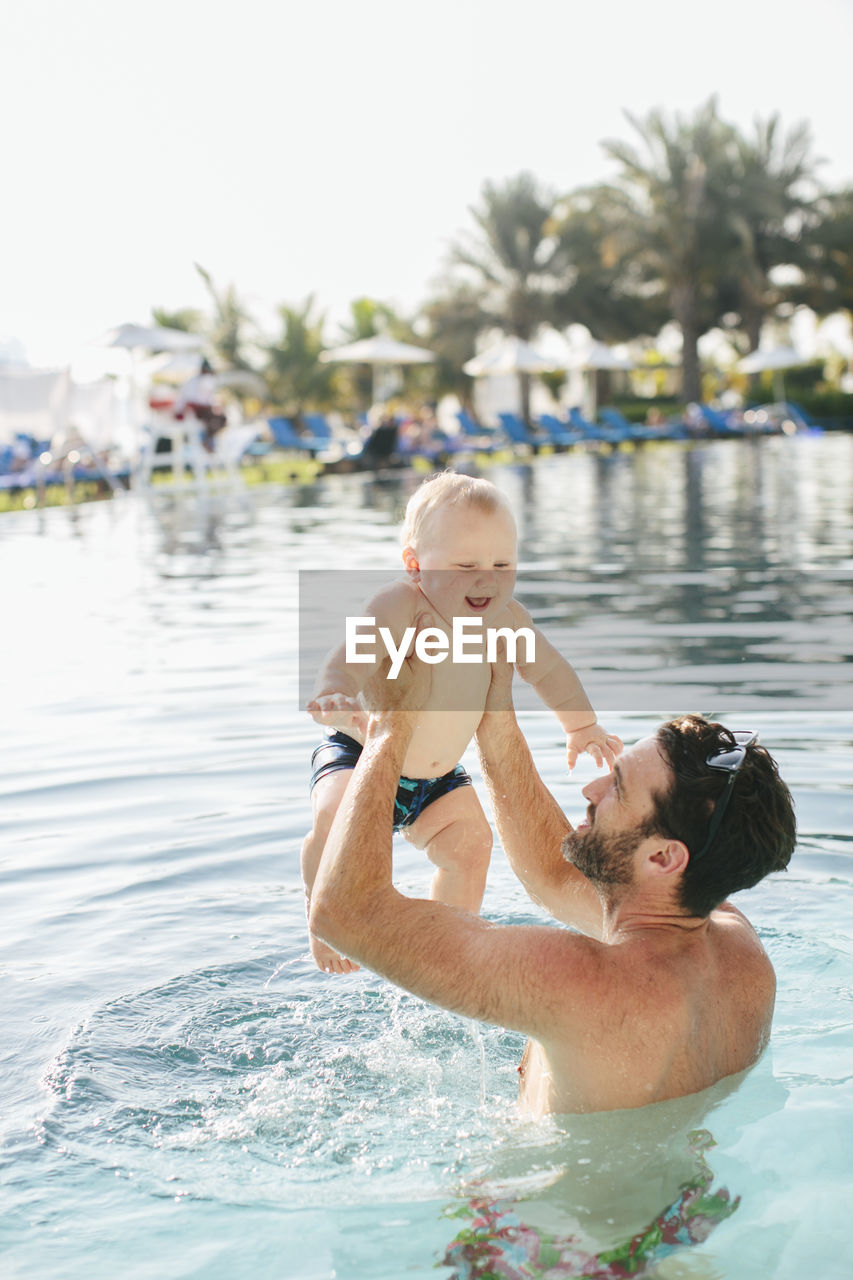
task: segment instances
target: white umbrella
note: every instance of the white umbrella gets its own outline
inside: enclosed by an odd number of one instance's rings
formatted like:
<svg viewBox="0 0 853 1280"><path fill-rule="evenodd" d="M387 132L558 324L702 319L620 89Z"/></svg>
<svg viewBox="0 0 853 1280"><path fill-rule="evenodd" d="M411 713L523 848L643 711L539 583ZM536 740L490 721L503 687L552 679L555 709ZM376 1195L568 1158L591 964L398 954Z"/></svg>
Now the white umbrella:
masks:
<svg viewBox="0 0 853 1280"><path fill-rule="evenodd" d="M98 346L126 348L130 350L147 349L154 352L165 351L198 350L206 345L206 340L202 335L160 326L146 326L128 322L109 330L93 343Z"/></svg>
<svg viewBox="0 0 853 1280"><path fill-rule="evenodd" d="M131 363L129 379L129 409L130 425L134 434L138 432L142 422L144 411L139 403L140 395L138 384L138 354L146 349L153 352L198 350L206 345L206 339L200 335L166 327L141 325L133 322L127 322L107 331L93 342L93 346L124 349L128 351Z"/></svg>
<svg viewBox="0 0 853 1280"><path fill-rule="evenodd" d="M156 378L174 384L180 384L199 372L199 356L189 351L172 352L162 352L152 357L140 366L140 372L151 379ZM224 388L242 390L254 395L265 396L267 388L263 378L251 370L230 369L211 375L215 389Z"/></svg>
<svg viewBox="0 0 853 1280"><path fill-rule="evenodd" d="M594 421L597 410L597 387L595 375L596 371L627 371L634 367L634 362L618 354L614 349L599 341L592 339L584 345L572 352L569 358L569 367L590 372L593 376L588 380L587 409L590 419Z"/></svg>
<svg viewBox="0 0 853 1280"><path fill-rule="evenodd" d="M616 370L627 371L634 367L634 363L629 359L620 355L612 348L596 340L592 340L586 348L580 350L573 355L571 367L593 370Z"/></svg>
<svg viewBox="0 0 853 1280"><path fill-rule="evenodd" d="M770 371L774 372L774 396L779 401L785 400L783 370L807 363L807 358L791 346L779 346L774 348L757 349L739 361L737 367L741 372L749 374Z"/></svg>
<svg viewBox="0 0 853 1280"><path fill-rule="evenodd" d="M376 372L378 368L383 367L435 362L435 355L426 349L398 341L382 335L376 335L344 346L325 351L319 356L322 362L358 363L373 365L373 401L377 400Z"/></svg>
<svg viewBox="0 0 853 1280"><path fill-rule="evenodd" d="M531 344L515 336L507 336L491 346L466 363L463 367L464 372L474 377L518 373L536 374L566 368L566 361L559 357L548 355Z"/></svg>

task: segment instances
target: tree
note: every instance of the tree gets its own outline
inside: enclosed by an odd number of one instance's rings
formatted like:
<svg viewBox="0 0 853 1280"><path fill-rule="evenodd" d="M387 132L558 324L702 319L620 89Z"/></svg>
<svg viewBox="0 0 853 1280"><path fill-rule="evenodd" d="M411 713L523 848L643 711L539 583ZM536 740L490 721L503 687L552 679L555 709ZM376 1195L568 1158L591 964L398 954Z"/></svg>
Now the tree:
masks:
<svg viewBox="0 0 853 1280"><path fill-rule="evenodd" d="M802 261L804 274L802 283L794 289L795 300L806 304L822 317L838 311L853 313L853 188L848 188L823 195L816 203L817 218L807 237Z"/></svg>
<svg viewBox="0 0 853 1280"><path fill-rule="evenodd" d="M670 317L669 307L663 287L646 262L632 255L634 237L625 235L623 203L608 185L598 185L574 191L559 202L553 220L554 232L560 243L559 265L563 281L554 298L555 314L559 324L583 323L599 340L610 343L625 341L641 335L655 336Z"/></svg>
<svg viewBox="0 0 853 1280"><path fill-rule="evenodd" d="M205 319L203 313L197 309L185 308L174 310L164 308L152 307L152 319L157 326L179 330L185 332L203 334L205 326Z"/></svg>
<svg viewBox="0 0 853 1280"><path fill-rule="evenodd" d="M472 392L473 380L463 370L464 364L476 354L477 335L491 322L481 308L479 292L470 284L462 282L449 285L445 292L439 292L422 307L420 314L425 326L424 338L428 349L437 357L432 369L436 396L455 393L466 410L473 411Z"/></svg>
<svg viewBox="0 0 853 1280"><path fill-rule="evenodd" d="M619 259L632 265L646 283L658 281L682 334L682 393L687 400L701 399L698 351L698 337L715 323L717 315L717 283L721 262L726 262L735 242L727 212L728 182L734 130L719 118L713 97L689 121L677 116L671 123L658 108L642 120L625 114L640 138L640 148L615 140L604 142L605 152L621 166L618 185L608 188Z"/></svg>
<svg viewBox="0 0 853 1280"><path fill-rule="evenodd" d="M815 222L815 168L809 124L801 122L784 134L776 113L765 121L757 120L752 138L734 134L731 177L727 200L727 218L736 239L727 272L721 272L722 304L737 312L750 352L758 347L762 325L775 309L789 298L792 291L780 280L779 267L802 269L808 265L805 248L810 226Z"/></svg>
<svg viewBox="0 0 853 1280"><path fill-rule="evenodd" d="M326 407L331 402L334 372L332 366L322 363L319 357L324 348L323 332L324 316L313 316L314 298L310 295L299 308L283 305L278 308L281 330L278 340L265 346L267 361L264 373L271 399L275 405L288 415L298 415L305 409Z"/></svg>
<svg viewBox="0 0 853 1280"><path fill-rule="evenodd" d="M341 343L349 343L369 338L381 334L387 334L401 340L408 340L409 331L405 322L390 305L370 297L362 296L351 301L349 319L341 325Z"/></svg>
<svg viewBox="0 0 853 1280"><path fill-rule="evenodd" d="M245 348L249 340L246 331L251 322L250 315L238 298L234 286L229 284L224 290L215 285L210 274L196 262L196 269L204 281L213 304L213 316L208 332L210 342L223 364L229 369L251 370L253 366L246 354Z"/></svg>
<svg viewBox="0 0 853 1280"><path fill-rule="evenodd" d="M480 204L471 210L477 230L464 234L451 248L451 267L469 287L482 316L482 328L494 327L525 340L533 338L539 327L555 319L554 297L560 283L560 244L550 229L554 202L551 193L540 187L530 173L523 173L501 184L485 183ZM519 375L523 416L529 421L529 375Z"/></svg>

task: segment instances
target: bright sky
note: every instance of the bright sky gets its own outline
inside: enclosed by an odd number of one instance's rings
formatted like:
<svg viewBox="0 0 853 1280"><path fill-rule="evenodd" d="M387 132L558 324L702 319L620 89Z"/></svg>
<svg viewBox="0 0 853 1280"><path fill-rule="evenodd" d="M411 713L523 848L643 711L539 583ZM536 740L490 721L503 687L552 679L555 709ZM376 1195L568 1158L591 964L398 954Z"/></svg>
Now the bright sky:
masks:
<svg viewBox="0 0 853 1280"><path fill-rule="evenodd" d="M748 129L754 117L779 112L785 125L809 119L825 183L836 185L853 179L848 100L853 0L707 0L703 6L667 0L319 0L5 0L0 49L0 91L4 176L0 233L0 338L17 337L34 364L63 363L103 330L127 320L147 321L152 307L206 306L206 293L192 263L199 261L222 286L231 283L265 327L272 328L277 303L296 304L312 292L328 315L331 342L352 298L366 293L410 310L421 302L486 180L499 180L527 169L559 191L609 176L600 140L631 135L623 110L642 115L654 106L689 113L716 92L723 116Z"/></svg>

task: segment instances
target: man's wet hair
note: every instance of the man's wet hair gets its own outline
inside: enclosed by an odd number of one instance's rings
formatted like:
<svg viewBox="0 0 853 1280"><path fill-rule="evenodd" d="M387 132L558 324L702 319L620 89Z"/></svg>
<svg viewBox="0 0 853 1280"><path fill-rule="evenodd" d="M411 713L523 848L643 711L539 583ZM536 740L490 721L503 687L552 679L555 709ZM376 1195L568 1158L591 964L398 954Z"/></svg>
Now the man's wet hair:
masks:
<svg viewBox="0 0 853 1280"><path fill-rule="evenodd" d="M759 744L751 744L736 774L725 816L708 851L700 858L691 856L681 884L681 906L692 915L705 916L734 892L754 886L767 874L787 868L796 843L796 825L793 800L772 756ZM737 746L730 730L699 715L686 715L665 723L657 730L657 742L675 777L668 794L656 794L654 814L646 825L657 833L681 840L693 856L705 845L714 808L731 780L728 772L707 765L708 756Z"/></svg>

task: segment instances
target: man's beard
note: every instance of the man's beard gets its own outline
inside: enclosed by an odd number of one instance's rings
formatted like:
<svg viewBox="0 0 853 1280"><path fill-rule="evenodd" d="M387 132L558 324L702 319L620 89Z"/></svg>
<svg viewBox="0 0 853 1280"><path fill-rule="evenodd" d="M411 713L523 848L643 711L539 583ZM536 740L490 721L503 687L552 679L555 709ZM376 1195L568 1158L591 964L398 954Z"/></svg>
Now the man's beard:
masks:
<svg viewBox="0 0 853 1280"><path fill-rule="evenodd" d="M631 884L634 876L633 857L644 836L635 831L603 838L591 828L585 832L570 831L564 838L561 847L563 857L573 865L595 886L604 889Z"/></svg>

